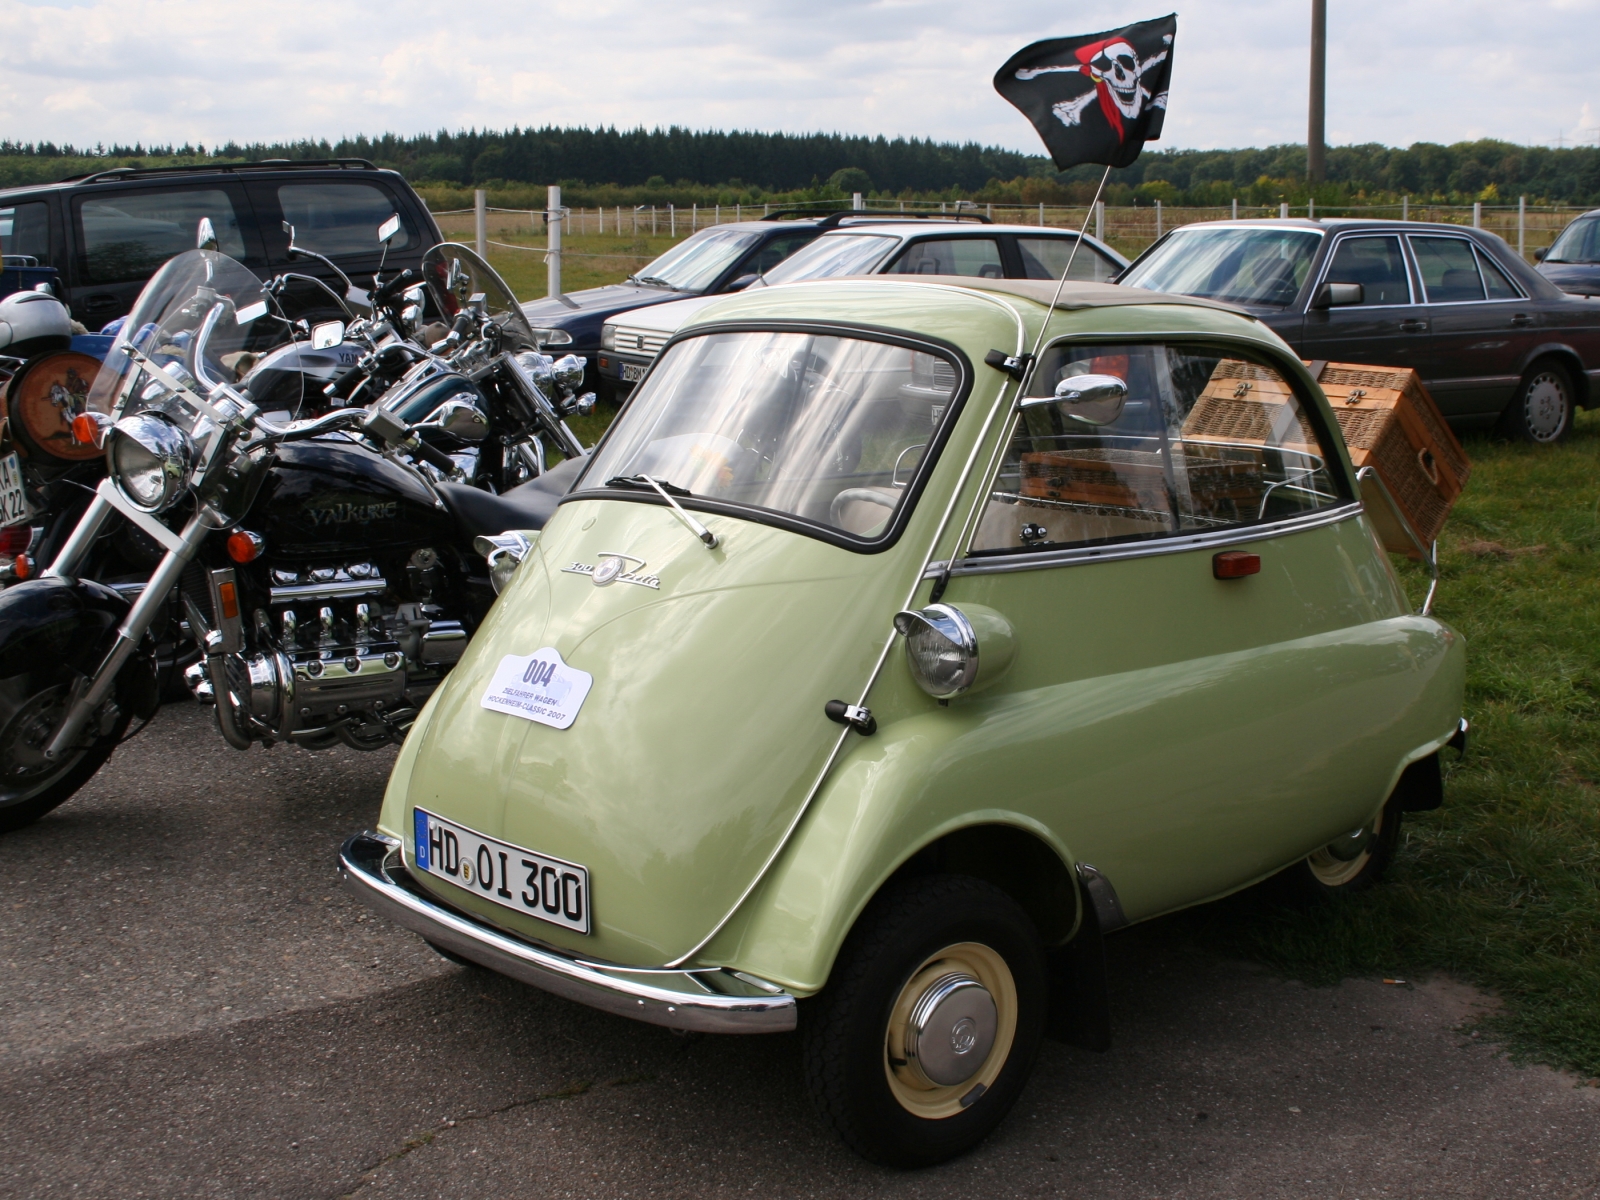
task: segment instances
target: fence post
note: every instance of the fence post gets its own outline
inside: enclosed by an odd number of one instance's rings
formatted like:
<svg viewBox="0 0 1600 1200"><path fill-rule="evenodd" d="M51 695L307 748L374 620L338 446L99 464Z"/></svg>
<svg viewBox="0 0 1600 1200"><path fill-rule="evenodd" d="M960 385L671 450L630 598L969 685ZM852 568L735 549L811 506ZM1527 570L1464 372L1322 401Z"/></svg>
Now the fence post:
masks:
<svg viewBox="0 0 1600 1200"><path fill-rule="evenodd" d="M735 216L736 223L742 221L742 202L736 202L736 218Z"/></svg>
<svg viewBox="0 0 1600 1200"><path fill-rule="evenodd" d="M480 258L486 258L486 191L482 189L476 189L474 193L474 205L476 250Z"/></svg>
<svg viewBox="0 0 1600 1200"><path fill-rule="evenodd" d="M697 202L692 203L691 218L691 235L698 230L698 209Z"/></svg>
<svg viewBox="0 0 1600 1200"><path fill-rule="evenodd" d="M1314 207L1314 198L1308 198L1308 219L1315 220Z"/></svg>
<svg viewBox="0 0 1600 1200"><path fill-rule="evenodd" d="M1043 227L1045 223L1044 216L1044 205L1041 201L1038 206L1038 226Z"/></svg>
<svg viewBox="0 0 1600 1200"><path fill-rule="evenodd" d="M657 205L651 204L651 232L654 237L658 232L658 220Z"/></svg>
<svg viewBox="0 0 1600 1200"><path fill-rule="evenodd" d="M714 212L714 219L713 224L720 224L720 202L715 205Z"/></svg>
<svg viewBox="0 0 1600 1200"><path fill-rule="evenodd" d="M1401 221L1409 221L1409 193L1402 196L1402 206Z"/></svg>
<svg viewBox="0 0 1600 1200"><path fill-rule="evenodd" d="M1157 241L1161 238L1163 231L1163 210L1161 201L1158 198L1155 202L1155 234Z"/></svg>
<svg viewBox="0 0 1600 1200"><path fill-rule="evenodd" d="M669 202L669 234L672 239L676 240L676 221L675 206Z"/></svg>
<svg viewBox="0 0 1600 1200"><path fill-rule="evenodd" d="M1526 200L1526 196L1522 194L1519 198L1518 213L1518 232L1517 247L1519 256L1525 257Z"/></svg>
<svg viewBox="0 0 1600 1200"><path fill-rule="evenodd" d="M1473 205L1473 228L1481 230L1482 206L1481 201L1475 201Z"/></svg>
<svg viewBox="0 0 1600 1200"><path fill-rule="evenodd" d="M855 191L852 195L852 210L863 210L865 207L862 193Z"/></svg>
<svg viewBox="0 0 1600 1200"><path fill-rule="evenodd" d="M1286 219L1289 215L1289 205L1285 202L1281 202L1279 207L1280 209L1279 217Z"/></svg>
<svg viewBox="0 0 1600 1200"><path fill-rule="evenodd" d="M1095 217L1095 238L1103 243L1105 237L1105 203L1102 199L1096 202Z"/></svg>
<svg viewBox="0 0 1600 1200"><path fill-rule="evenodd" d="M561 190L559 186L549 186L547 190L547 296L557 297L562 294L561 254L562 232ZM482 229L482 208L479 209L480 229Z"/></svg>
<svg viewBox="0 0 1600 1200"><path fill-rule="evenodd" d="M1238 220L1238 202L1237 198L1233 198L1232 203L1232 210L1231 215L1233 220Z"/></svg>
<svg viewBox="0 0 1600 1200"><path fill-rule="evenodd" d="M770 215L770 202L764 202L763 207L763 217Z"/></svg>

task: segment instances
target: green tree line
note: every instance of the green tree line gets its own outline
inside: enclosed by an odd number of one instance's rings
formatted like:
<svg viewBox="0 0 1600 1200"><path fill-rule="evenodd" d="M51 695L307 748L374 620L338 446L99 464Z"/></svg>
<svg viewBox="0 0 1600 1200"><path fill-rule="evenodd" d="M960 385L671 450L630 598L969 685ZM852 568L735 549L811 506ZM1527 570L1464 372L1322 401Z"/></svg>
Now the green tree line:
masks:
<svg viewBox="0 0 1600 1200"><path fill-rule="evenodd" d="M858 190L874 198L968 199L1031 203L1081 203L1091 194L1101 169L1087 165L1059 175L1046 158L974 143L822 134L548 127L351 138L271 144L93 146L0 142L0 186L40 182L120 165L176 165L204 162L357 157L400 170L414 183L457 187L563 184L571 203L606 203L601 193L627 196L635 203L731 202L803 196L824 199ZM1402 195L1442 203L1530 201L1581 205L1600 203L1600 147L1549 148L1485 140L1447 145L1420 143L1402 149L1373 144L1329 148L1326 183L1307 189L1304 145L1226 150L1151 150L1128 168L1113 173L1108 199L1116 204L1160 199L1170 204L1275 203L1338 205L1390 202Z"/></svg>

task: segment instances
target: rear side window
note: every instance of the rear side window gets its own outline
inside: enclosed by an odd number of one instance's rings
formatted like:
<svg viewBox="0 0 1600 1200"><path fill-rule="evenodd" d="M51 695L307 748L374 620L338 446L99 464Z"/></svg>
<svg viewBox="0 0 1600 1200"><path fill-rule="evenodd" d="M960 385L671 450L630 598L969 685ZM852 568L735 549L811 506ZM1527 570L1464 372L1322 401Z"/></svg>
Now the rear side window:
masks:
<svg viewBox="0 0 1600 1200"><path fill-rule="evenodd" d="M15 266L51 265L49 247L48 210L44 202L30 202L0 209L0 252L9 260L16 256L18 261L6 263Z"/></svg>
<svg viewBox="0 0 1600 1200"><path fill-rule="evenodd" d="M238 215L228 193L219 189L172 189L145 193L119 193L79 199L76 204L88 277L92 283L112 283L138 280L147 277L170 258L195 247L200 219L209 217L221 252L239 260L247 257Z"/></svg>
<svg viewBox="0 0 1600 1200"><path fill-rule="evenodd" d="M393 199L382 190L369 184L336 182L284 183L276 189L284 219L294 227L297 245L329 256L378 255L381 249L377 234L380 225L397 211ZM401 230L389 244L390 253L416 248L420 241L414 229L402 213Z"/></svg>
<svg viewBox="0 0 1600 1200"><path fill-rule="evenodd" d="M1362 306L1389 306L1410 304L1411 300L1408 273L1399 238L1395 236L1361 236L1342 239L1336 250L1326 278L1328 282L1361 284L1363 291Z"/></svg>
<svg viewBox="0 0 1600 1200"><path fill-rule="evenodd" d="M1493 300L1516 299L1521 295L1498 265L1493 262L1479 247L1477 251L1479 265L1489 299Z"/></svg>
<svg viewBox="0 0 1600 1200"><path fill-rule="evenodd" d="M887 274L953 275L986 278L1002 278L1004 274L997 241L989 238L929 239L912 244L888 270Z"/></svg>
<svg viewBox="0 0 1600 1200"><path fill-rule="evenodd" d="M1020 236L1016 239L1024 270L1024 277L1032 279L1059 280L1067 266L1070 255L1072 259L1069 279L1098 282L1109 281L1121 268L1085 242L1072 257L1075 238Z"/></svg>
<svg viewBox="0 0 1600 1200"><path fill-rule="evenodd" d="M1109 375L1127 388L1120 402L1095 402L1080 408L1067 401L1028 405L1018 414L1010 445L971 546L972 554L1011 554L1175 537L1290 518L1346 502L1330 464L1335 457L1291 384L1275 368L1228 349L1189 345L1059 345L1044 352L1030 388L1029 396L1053 397L1060 383L1090 376L1080 386L1103 385Z"/></svg>
<svg viewBox="0 0 1600 1200"><path fill-rule="evenodd" d="M1479 301L1485 299L1484 285L1478 271L1472 245L1465 238L1412 236L1411 241L1429 301L1433 303L1445 303Z"/></svg>
<svg viewBox="0 0 1600 1200"><path fill-rule="evenodd" d="M807 232L772 238L740 266L739 274L755 274L764 275L814 239L815 233Z"/></svg>

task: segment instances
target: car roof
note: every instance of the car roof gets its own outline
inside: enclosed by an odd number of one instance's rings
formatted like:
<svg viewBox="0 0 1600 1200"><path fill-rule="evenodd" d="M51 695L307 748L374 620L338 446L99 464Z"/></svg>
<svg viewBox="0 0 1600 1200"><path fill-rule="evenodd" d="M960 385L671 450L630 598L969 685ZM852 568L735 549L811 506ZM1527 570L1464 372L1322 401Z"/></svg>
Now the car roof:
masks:
<svg viewBox="0 0 1600 1200"><path fill-rule="evenodd" d="M105 184L132 182L180 182L188 178L209 178L221 175L293 175L307 173L335 174L348 171L395 176L399 172L379 167L366 159L329 159L325 160L266 160L246 163L200 164L166 167L140 168L115 168L48 182L21 185L0 189L0 201L22 194L32 194Z"/></svg>
<svg viewBox="0 0 1600 1200"><path fill-rule="evenodd" d="M1414 232L1485 233L1470 227L1452 223L1403 220L1396 218L1258 218L1248 217L1235 220L1226 218L1185 224L1173 229L1173 233L1188 229L1228 227L1300 229L1321 234L1366 229L1389 231Z"/></svg>

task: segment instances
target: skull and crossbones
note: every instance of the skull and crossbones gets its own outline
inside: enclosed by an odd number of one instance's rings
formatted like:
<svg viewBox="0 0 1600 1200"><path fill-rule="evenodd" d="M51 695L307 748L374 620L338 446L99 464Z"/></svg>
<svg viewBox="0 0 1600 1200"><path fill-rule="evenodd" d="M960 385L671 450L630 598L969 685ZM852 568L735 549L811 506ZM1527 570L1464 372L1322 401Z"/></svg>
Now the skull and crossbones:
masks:
<svg viewBox="0 0 1600 1200"><path fill-rule="evenodd" d="M1114 38L1081 47L1074 52L1079 61L1075 64L1016 70L1015 75L1019 80L1030 80L1042 74L1061 72L1083 74L1095 83L1093 88L1079 96L1052 105L1052 111L1064 125L1075 126L1081 124L1083 111L1098 96L1106 118L1121 138L1123 134L1123 119L1137 120L1147 102L1151 107L1166 108L1167 92L1152 95L1142 82L1143 74L1166 59L1169 51L1165 48L1148 59L1141 60L1133 46L1124 39ZM1171 35L1162 38L1170 48Z"/></svg>

